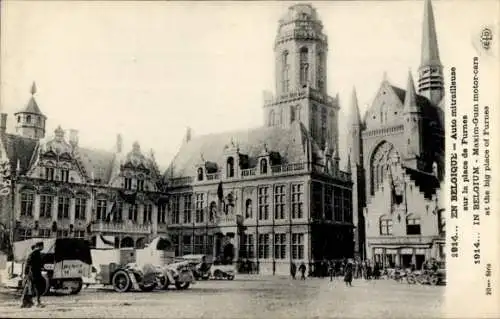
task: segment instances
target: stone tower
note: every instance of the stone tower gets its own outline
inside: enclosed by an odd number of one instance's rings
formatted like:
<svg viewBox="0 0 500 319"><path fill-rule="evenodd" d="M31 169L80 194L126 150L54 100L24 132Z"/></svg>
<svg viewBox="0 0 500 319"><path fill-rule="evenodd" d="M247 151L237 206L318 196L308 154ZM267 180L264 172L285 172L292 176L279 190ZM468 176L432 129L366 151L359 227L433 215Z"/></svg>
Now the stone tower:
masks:
<svg viewBox="0 0 500 319"><path fill-rule="evenodd" d="M444 84L443 67L440 61L438 45L433 11L431 1L429 0L425 0L422 40L421 47L421 61L419 69L418 92L421 95L426 97L435 105L439 105L444 95Z"/></svg>
<svg viewBox="0 0 500 319"><path fill-rule="evenodd" d="M31 89L31 97L26 106L21 110L15 113L16 123L16 133L21 136L30 138L35 139L39 139L44 138L45 134L46 116L43 114L38 106L34 96L36 93L36 85L37 84L33 83Z"/></svg>
<svg viewBox="0 0 500 319"><path fill-rule="evenodd" d="M363 159L362 136L363 125L360 114L356 92L355 88L353 88L349 113L348 156L348 164L351 170L353 186L352 191L353 223L356 227L354 234L354 240L355 244L354 249L355 256L363 258L365 257L364 246L364 223L363 208L365 204L364 198L365 194L364 188L365 186L364 180Z"/></svg>
<svg viewBox="0 0 500 319"><path fill-rule="evenodd" d="M421 107L417 102L417 98L413 78L411 72L409 72L405 98L404 103L403 110L404 134L406 142L405 159L405 165L415 169L418 167L418 161L422 154L423 145L422 144L422 129L423 113Z"/></svg>
<svg viewBox="0 0 500 319"><path fill-rule="evenodd" d="M293 121L301 121L319 145L323 148L328 144L333 148L335 158L338 159L338 100L327 95L327 60L328 44L327 37L323 32L323 26L318 17L316 10L309 4L298 4L290 7L285 15L280 19L274 48L275 58L275 87L276 97L269 93L265 96L264 115L264 122L266 126L272 126L289 127Z"/></svg>

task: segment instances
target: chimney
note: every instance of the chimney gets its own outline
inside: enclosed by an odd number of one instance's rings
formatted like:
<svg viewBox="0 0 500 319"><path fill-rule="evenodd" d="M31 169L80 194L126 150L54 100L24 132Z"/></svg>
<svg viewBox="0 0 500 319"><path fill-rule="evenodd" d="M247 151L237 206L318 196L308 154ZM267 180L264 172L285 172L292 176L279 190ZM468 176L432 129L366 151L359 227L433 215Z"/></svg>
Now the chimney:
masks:
<svg viewBox="0 0 500 319"><path fill-rule="evenodd" d="M78 131L74 129L70 129L69 132L69 142L73 147L77 147L78 145Z"/></svg>
<svg viewBox="0 0 500 319"><path fill-rule="evenodd" d="M6 132L7 120L7 114L5 113L1 113L0 116L1 116L0 121L0 131L1 133L5 133Z"/></svg>
<svg viewBox="0 0 500 319"><path fill-rule="evenodd" d="M122 149L122 145L123 143L121 134L118 134L117 136L116 145L116 149L117 153L121 153Z"/></svg>

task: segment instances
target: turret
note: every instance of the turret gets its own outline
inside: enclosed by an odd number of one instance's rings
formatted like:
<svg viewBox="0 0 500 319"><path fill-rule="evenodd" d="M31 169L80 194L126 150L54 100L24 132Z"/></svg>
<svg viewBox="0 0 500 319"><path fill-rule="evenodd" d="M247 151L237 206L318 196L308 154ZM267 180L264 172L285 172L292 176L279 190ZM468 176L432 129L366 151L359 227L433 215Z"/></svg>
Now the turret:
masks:
<svg viewBox="0 0 500 319"><path fill-rule="evenodd" d="M422 149L421 141L422 129L422 111L417 101L417 96L411 72L409 70L408 77L407 88L405 96L403 113L406 148L405 160L407 165L411 167L417 168L417 163L418 159L421 155Z"/></svg>
<svg viewBox="0 0 500 319"><path fill-rule="evenodd" d="M19 111L14 114L17 120L16 129L16 133L21 136L36 139L40 139L45 137L45 131L46 117L41 111L34 97L37 91L36 85L37 84L33 83L31 89L31 97L27 104L23 109Z"/></svg>
<svg viewBox="0 0 500 319"><path fill-rule="evenodd" d="M356 91L354 87L353 87L351 99L349 118L349 134L350 140L348 153L353 166L362 165L362 141L361 137L362 123L358 103Z"/></svg>

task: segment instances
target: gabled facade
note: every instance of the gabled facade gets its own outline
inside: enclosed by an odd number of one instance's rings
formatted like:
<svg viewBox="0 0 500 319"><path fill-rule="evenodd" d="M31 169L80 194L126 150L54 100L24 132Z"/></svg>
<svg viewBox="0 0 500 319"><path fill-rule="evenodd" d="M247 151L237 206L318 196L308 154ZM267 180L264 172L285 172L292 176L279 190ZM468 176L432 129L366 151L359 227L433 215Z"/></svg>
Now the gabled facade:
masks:
<svg viewBox="0 0 500 319"><path fill-rule="evenodd" d="M352 235L353 231L351 181L349 173L339 169L338 136L338 99L330 97L326 91L326 56L328 45L315 9L309 5L302 4L291 6L280 21L274 49L276 60L276 94L266 93L264 104L264 126L253 129L194 137L189 129L184 142L165 174L170 189L169 231L174 240L178 254L205 253L227 260L240 261L261 273L289 273L291 263L305 263L310 273L319 270L317 265L325 259L352 257L353 251Z"/></svg>
<svg viewBox="0 0 500 319"><path fill-rule="evenodd" d="M2 219L7 226L13 208L17 227L16 240L39 236L44 237L58 236L89 237L96 243L98 237L105 238L117 247L140 247L155 234L166 232L166 199L161 177L153 156L143 154L138 143L134 143L129 153L123 152L122 139L118 134L116 146L108 151L79 146L78 131L70 130L69 135L59 126L54 132L52 136L44 137L46 116L41 113L34 96L34 88L27 107L14 115L18 125L16 130L17 134L6 133L7 114L2 114L0 145L1 160L9 162L10 170L9 178L13 190L8 197L2 197ZM37 123L35 127L29 127L28 123Z"/></svg>
<svg viewBox="0 0 500 319"><path fill-rule="evenodd" d="M356 248L359 254L387 266L408 266L412 264L420 268L423 261L432 258L444 260L444 221L443 205L440 191L443 187L444 165L444 113L442 106L444 93L442 67L439 56L431 2L425 0L421 64L419 68L418 88L416 88L411 72L409 72L406 90L393 86L385 76L371 105L361 120L355 94L351 102L350 131L350 157L355 193L353 209L359 226L355 239L357 243Z"/></svg>

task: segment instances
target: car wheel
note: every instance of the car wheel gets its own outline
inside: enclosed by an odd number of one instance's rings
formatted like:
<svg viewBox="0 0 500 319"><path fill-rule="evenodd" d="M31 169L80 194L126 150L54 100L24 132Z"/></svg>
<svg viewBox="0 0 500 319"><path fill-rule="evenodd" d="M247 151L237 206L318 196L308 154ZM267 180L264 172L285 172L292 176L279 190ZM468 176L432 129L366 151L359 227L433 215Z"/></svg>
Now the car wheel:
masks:
<svg viewBox="0 0 500 319"><path fill-rule="evenodd" d="M81 279L79 279L71 282L70 293L71 295L75 295L79 293L81 290L83 286L83 280Z"/></svg>
<svg viewBox="0 0 500 319"><path fill-rule="evenodd" d="M433 285L438 285L439 281L439 278L436 276L432 276L430 279L430 284Z"/></svg>
<svg viewBox="0 0 500 319"><path fill-rule="evenodd" d="M181 283L182 282L179 282L175 283L175 285L178 290L184 290L189 288L190 284L191 283L187 282Z"/></svg>
<svg viewBox="0 0 500 319"><path fill-rule="evenodd" d="M112 284L115 291L120 292L126 292L130 289L131 285L131 281L129 276L128 273L123 270L119 270L113 275L112 280Z"/></svg>
<svg viewBox="0 0 500 319"><path fill-rule="evenodd" d="M220 270L216 270L215 269L214 274L215 279L221 279L223 276L222 272Z"/></svg>
<svg viewBox="0 0 500 319"><path fill-rule="evenodd" d="M227 279L230 280L234 280L234 276L228 276Z"/></svg>
<svg viewBox="0 0 500 319"><path fill-rule="evenodd" d="M160 283L159 288L163 290L167 290L170 283L169 282L168 278L165 276L164 276L160 278Z"/></svg>

